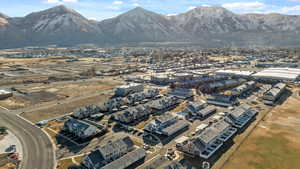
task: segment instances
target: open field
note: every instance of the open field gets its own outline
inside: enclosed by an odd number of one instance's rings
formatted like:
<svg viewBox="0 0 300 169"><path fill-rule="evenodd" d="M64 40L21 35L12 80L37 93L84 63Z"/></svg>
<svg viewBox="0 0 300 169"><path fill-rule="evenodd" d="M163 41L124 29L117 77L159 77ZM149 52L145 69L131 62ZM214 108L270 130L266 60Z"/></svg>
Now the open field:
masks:
<svg viewBox="0 0 300 169"><path fill-rule="evenodd" d="M43 120L45 120L51 118L68 113L72 112L75 109L79 107L85 106L91 104L96 104L104 101L108 99L111 95L101 94L98 95L89 97L85 97L82 99L77 99L68 103L69 104L57 104L49 107L47 106L44 108L43 108L36 110L27 111L21 114L23 117L33 122L37 122Z"/></svg>
<svg viewBox="0 0 300 169"><path fill-rule="evenodd" d="M224 166L225 169L241 169L239 168L248 169L294 169L299 168L300 146L300 102L300 98L295 91L294 94L283 104L278 106L272 110L269 114L258 126L242 144L240 148L238 149Z"/></svg>
<svg viewBox="0 0 300 169"><path fill-rule="evenodd" d="M59 101L67 99L71 99L107 91L111 90L117 85L121 84L121 82L110 79L105 80L97 79L90 80L70 82L57 82L49 84L42 85L38 84L26 85L20 85L14 88L24 93L15 93L14 96L4 100L0 100L0 106L13 110L39 104L55 101Z"/></svg>

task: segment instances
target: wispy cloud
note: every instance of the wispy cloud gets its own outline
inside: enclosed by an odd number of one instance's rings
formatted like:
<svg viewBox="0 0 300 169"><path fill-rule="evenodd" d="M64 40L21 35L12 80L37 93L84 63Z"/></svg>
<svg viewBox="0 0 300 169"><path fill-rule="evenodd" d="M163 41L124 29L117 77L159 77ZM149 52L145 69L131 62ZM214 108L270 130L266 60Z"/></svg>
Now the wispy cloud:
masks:
<svg viewBox="0 0 300 169"><path fill-rule="evenodd" d="M116 5L120 5L125 3L122 1L114 1L113 4Z"/></svg>
<svg viewBox="0 0 300 169"><path fill-rule="evenodd" d="M54 4L58 4L61 3L61 4L65 2L66 3L75 3L79 1L77 0L47 0L46 3Z"/></svg>
<svg viewBox="0 0 300 169"><path fill-rule="evenodd" d="M118 6L108 6L105 8L109 9L114 10L120 10L120 7Z"/></svg>
<svg viewBox="0 0 300 169"><path fill-rule="evenodd" d="M300 12L300 5L295 5L297 6L284 7L279 10L280 13L291 14L299 14Z"/></svg>
<svg viewBox="0 0 300 169"><path fill-rule="evenodd" d="M133 6L137 7L141 5L138 3L133 3L132 6Z"/></svg>
<svg viewBox="0 0 300 169"><path fill-rule="evenodd" d="M257 2L240 2L226 3L221 6L223 7L230 10L244 12L262 12L266 9L267 5L261 2L255 1Z"/></svg>
<svg viewBox="0 0 300 169"><path fill-rule="evenodd" d="M58 0L48 0L45 2L50 3L60 3L60 1Z"/></svg>

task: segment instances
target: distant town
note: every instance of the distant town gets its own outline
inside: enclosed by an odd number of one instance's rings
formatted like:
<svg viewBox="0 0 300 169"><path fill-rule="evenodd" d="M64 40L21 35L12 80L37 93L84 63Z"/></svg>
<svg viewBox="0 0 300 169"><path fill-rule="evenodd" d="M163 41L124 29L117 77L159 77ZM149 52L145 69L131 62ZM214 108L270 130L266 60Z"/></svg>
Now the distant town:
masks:
<svg viewBox="0 0 300 169"><path fill-rule="evenodd" d="M298 159L300 155L299 131L300 127L300 47L213 48L183 47L129 47L99 48L92 45L85 45L74 47L59 47L53 45L44 47L29 47L0 50L0 169L101 169L203 169L274 168L278 169L299 168Z"/></svg>

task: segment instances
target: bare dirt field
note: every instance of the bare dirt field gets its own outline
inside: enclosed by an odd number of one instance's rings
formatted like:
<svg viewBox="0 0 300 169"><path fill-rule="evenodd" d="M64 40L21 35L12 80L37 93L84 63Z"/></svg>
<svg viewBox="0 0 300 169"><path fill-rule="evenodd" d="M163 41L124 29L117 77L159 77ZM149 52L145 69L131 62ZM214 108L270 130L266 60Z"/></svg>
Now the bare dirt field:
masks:
<svg viewBox="0 0 300 169"><path fill-rule="evenodd" d="M250 135L242 144L239 149L238 149L224 166L223 168L228 169L294 169L299 168L300 146L300 98L294 90L294 94L287 99L283 104L276 107L272 110Z"/></svg>
<svg viewBox="0 0 300 169"><path fill-rule="evenodd" d="M104 101L108 99L112 95L100 94L99 95L88 97L70 102L66 104L58 104L48 107L36 110L30 111L25 111L25 112L21 114L24 118L28 119L29 121L36 122L43 120L45 120L51 118L68 113L72 112L76 108L92 104L96 104Z"/></svg>
<svg viewBox="0 0 300 169"><path fill-rule="evenodd" d="M13 97L4 100L0 100L0 106L13 110L30 106L49 102L75 98L85 96L92 95L100 92L112 90L116 86L121 84L120 82L115 80L109 79L104 80L100 79L94 79L90 80L69 81L65 82L58 82L47 84L43 84L19 85L15 87L18 91L24 92L20 93L15 92Z"/></svg>

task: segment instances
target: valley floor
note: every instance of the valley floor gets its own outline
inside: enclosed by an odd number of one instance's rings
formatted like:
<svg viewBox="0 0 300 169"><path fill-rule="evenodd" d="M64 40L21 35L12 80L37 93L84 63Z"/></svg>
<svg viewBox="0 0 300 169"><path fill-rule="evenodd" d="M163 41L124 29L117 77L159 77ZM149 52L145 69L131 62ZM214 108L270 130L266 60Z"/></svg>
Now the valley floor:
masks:
<svg viewBox="0 0 300 169"><path fill-rule="evenodd" d="M299 168L300 146L300 102L299 89L295 89L292 96L287 99L283 104L276 107L261 121L255 129L249 136L241 145L237 151L233 154L225 164L223 168L226 169L241 169L239 168L248 169L294 169Z"/></svg>

